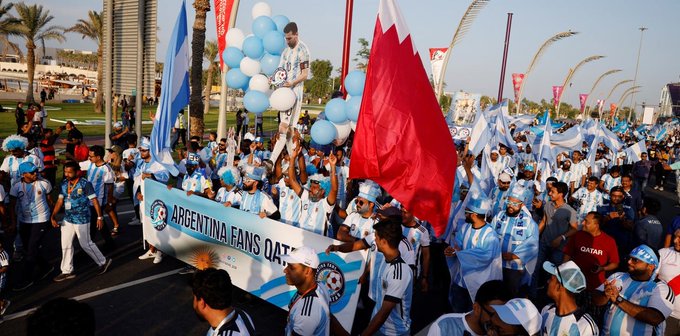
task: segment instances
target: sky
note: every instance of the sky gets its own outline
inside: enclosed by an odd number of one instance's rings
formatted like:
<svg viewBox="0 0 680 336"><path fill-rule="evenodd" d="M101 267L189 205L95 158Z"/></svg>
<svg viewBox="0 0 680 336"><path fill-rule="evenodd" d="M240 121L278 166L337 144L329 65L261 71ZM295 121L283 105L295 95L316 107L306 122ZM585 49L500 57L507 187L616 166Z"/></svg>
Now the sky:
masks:
<svg viewBox="0 0 680 336"><path fill-rule="evenodd" d="M680 21L676 18L680 10L680 0L602 0L598 1L582 0L559 1L547 0L491 0L480 12L466 35L453 49L445 78L447 92L462 90L497 97L506 26L507 13L512 12L513 17L504 89L504 98L513 98L511 74L524 72L536 52L545 40L557 33L572 30L580 34L555 43L545 52L525 83L524 96L533 101L552 98L552 86L562 84L570 68L588 56L603 55L607 57L586 64L576 73L561 100L578 107L578 93L587 93L599 75L609 70L618 69L624 70L607 77L599 84L590 99L604 99L618 81L634 78L641 34L638 27L646 27L641 47L637 85L643 86L635 97L636 104L658 105L663 85L680 81L680 46L676 32L680 31ZM310 48L311 59L328 59L337 69L341 64L345 5L343 0L269 0L273 15L281 14L298 23L300 38ZM426 69L430 73L428 48L448 46L459 22L470 2L461 0L400 0L399 4ZM69 27L78 19L87 17L87 10L102 10L102 1L62 0L26 0L26 4L41 3L55 16L53 24ZM356 0L354 6L351 58L358 49L357 38L372 40L379 0ZM157 48L157 60L164 59L168 41L182 0L158 0L159 44ZM252 23L251 10L256 0L241 0L236 26L248 34ZM47 46L88 50L96 49L93 43L69 32L66 43L50 41ZM215 14L211 10L207 20L207 39L216 39ZM187 0L188 26L193 24L195 12L191 0ZM617 102L630 84L619 87L609 100ZM627 98L625 106L631 103Z"/></svg>

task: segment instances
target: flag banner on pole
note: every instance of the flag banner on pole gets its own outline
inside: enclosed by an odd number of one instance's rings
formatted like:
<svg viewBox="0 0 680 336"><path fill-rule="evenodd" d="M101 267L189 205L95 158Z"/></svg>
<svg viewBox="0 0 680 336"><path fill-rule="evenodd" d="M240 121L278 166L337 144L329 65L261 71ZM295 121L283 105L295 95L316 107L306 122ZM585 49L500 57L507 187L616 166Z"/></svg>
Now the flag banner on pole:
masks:
<svg viewBox="0 0 680 336"><path fill-rule="evenodd" d="M613 103L611 104L610 105L610 116L612 116L616 113L617 107L617 105Z"/></svg>
<svg viewBox="0 0 680 336"><path fill-rule="evenodd" d="M599 114L601 115L604 105L604 100L598 99L596 102L596 108Z"/></svg>
<svg viewBox="0 0 680 336"><path fill-rule="evenodd" d="M563 86L552 86L554 109L555 107L556 109L560 102L561 96L563 90Z"/></svg>
<svg viewBox="0 0 680 336"><path fill-rule="evenodd" d="M150 139L150 152L152 159L164 165L172 175L177 175L178 171L170 152L171 142L171 131L177 118L179 111L188 105L190 95L189 76L190 52L187 25L185 0L183 1L171 36L166 54L162 78L161 93Z"/></svg>
<svg viewBox="0 0 680 336"><path fill-rule="evenodd" d="M325 254L325 250L329 245L340 243L333 239L286 224L243 211L197 196L187 196L184 191L177 189L168 190L164 184L146 178L143 186L144 200L141 205L144 237L149 243L163 252L200 269L212 267L228 271L234 285L286 311L290 300L297 291L295 287L287 285L283 270L286 265L279 256L288 253L294 248L304 246L312 248L317 252L320 262L316 275L318 283L325 285L330 295L330 310L347 331L351 329L360 290L358 280L364 269L367 251Z"/></svg>
<svg viewBox="0 0 680 336"><path fill-rule="evenodd" d="M429 221L438 236L445 231L451 203L457 159L455 147L445 120L405 21L395 0L380 0L363 97L353 145L350 178L368 178L378 183L391 195L419 218Z"/></svg>
<svg viewBox="0 0 680 336"><path fill-rule="evenodd" d="M214 0L214 8L216 20L217 42L218 48L218 52L220 63L220 69L224 71L224 66L223 53L226 47L226 33L228 32L230 19L232 15L232 11L238 10L234 4L235 0Z"/></svg>
<svg viewBox="0 0 680 336"><path fill-rule="evenodd" d="M585 110L585 105L588 95L589 94L581 94L579 95L580 107L580 113L583 114Z"/></svg>
<svg viewBox="0 0 680 336"><path fill-rule="evenodd" d="M491 141L492 135L489 124L484 117L484 114L480 111L477 115L474 122L471 133L469 147L473 155L476 156L480 153L487 144Z"/></svg>
<svg viewBox="0 0 680 336"><path fill-rule="evenodd" d="M625 152L628 159L630 163L634 163L640 161L641 159L641 154L647 152L647 148L645 140L643 139L635 144L627 148L626 148Z"/></svg>
<svg viewBox="0 0 680 336"><path fill-rule="evenodd" d="M513 89L514 91L515 103L519 103L519 92L523 81L525 76L525 74L519 73L513 73L512 76Z"/></svg>
<svg viewBox="0 0 680 336"><path fill-rule="evenodd" d="M441 73L443 65L444 59L449 48L429 48L432 75L434 86L436 88L441 78Z"/></svg>

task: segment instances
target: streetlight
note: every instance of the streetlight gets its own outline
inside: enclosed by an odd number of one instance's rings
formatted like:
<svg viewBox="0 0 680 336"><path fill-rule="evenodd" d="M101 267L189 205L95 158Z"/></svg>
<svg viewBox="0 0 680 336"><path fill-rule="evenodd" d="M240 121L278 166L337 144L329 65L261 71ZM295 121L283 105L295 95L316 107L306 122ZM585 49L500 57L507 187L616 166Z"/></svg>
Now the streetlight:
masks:
<svg viewBox="0 0 680 336"><path fill-rule="evenodd" d="M637 57L635 75L634 74L633 87L634 85L635 87L637 78L638 72L641 49L643 38L643 32L649 28L644 27L640 27L639 29L641 33ZM630 118L629 118L631 122L633 121L633 117L635 114L635 105L633 104L635 93L634 91L631 95L630 105L631 103L631 109Z"/></svg>

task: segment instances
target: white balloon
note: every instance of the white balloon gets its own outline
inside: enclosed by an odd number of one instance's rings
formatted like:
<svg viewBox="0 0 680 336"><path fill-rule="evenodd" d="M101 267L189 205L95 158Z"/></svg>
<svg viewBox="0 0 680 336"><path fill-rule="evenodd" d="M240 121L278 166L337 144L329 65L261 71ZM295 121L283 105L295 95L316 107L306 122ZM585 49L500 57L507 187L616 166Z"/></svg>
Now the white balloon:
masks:
<svg viewBox="0 0 680 336"><path fill-rule="evenodd" d="M265 76L261 74L257 74L251 77L249 84L249 89L259 91L265 93L269 90L269 79Z"/></svg>
<svg viewBox="0 0 680 336"><path fill-rule="evenodd" d="M339 124L333 123L335 127L337 132L337 136L335 140L333 142L336 146L340 146L343 145L349 136L351 131L352 131L352 126L350 121L346 121L344 122Z"/></svg>
<svg viewBox="0 0 680 336"><path fill-rule="evenodd" d="M260 16L266 16L270 17L271 15L271 9L270 5L264 2L258 2L253 6L251 14L252 14L252 18L254 19Z"/></svg>
<svg viewBox="0 0 680 336"><path fill-rule="evenodd" d="M260 62L251 58L247 57L245 57L241 60L240 65L240 69L242 73L249 77L255 76L256 75L260 73L261 67Z"/></svg>
<svg viewBox="0 0 680 336"><path fill-rule="evenodd" d="M240 29L236 28L233 28L229 29L226 35L226 40L228 48L229 47L235 47L239 49L242 49L243 42L245 38L244 34Z"/></svg>
<svg viewBox="0 0 680 336"><path fill-rule="evenodd" d="M270 99L270 103L271 107L275 110L282 111L286 111L292 108L295 103L297 98L293 90L289 88L283 87L277 89L271 94Z"/></svg>

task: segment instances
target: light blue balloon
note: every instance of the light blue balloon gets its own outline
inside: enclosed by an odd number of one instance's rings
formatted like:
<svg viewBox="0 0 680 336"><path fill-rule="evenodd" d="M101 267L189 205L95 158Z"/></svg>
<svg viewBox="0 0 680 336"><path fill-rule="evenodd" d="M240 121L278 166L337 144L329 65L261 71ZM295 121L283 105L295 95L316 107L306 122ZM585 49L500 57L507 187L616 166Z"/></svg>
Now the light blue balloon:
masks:
<svg viewBox="0 0 680 336"><path fill-rule="evenodd" d="M249 77L242 73L240 69L236 68L229 70L226 75L227 84L230 88L237 89L247 88L249 84Z"/></svg>
<svg viewBox="0 0 680 336"><path fill-rule="evenodd" d="M357 122L358 120L360 108L361 104L362 96L352 96L346 103L346 110L347 118L352 121Z"/></svg>
<svg viewBox="0 0 680 336"><path fill-rule="evenodd" d="M327 119L334 123L342 123L347 121L346 106L345 101L341 98L334 98L327 103L324 110L326 115Z"/></svg>
<svg viewBox="0 0 680 336"><path fill-rule="evenodd" d="M256 36L250 36L244 40L242 48L245 55L253 59L258 60L264 54L264 50L262 41L263 40Z"/></svg>
<svg viewBox="0 0 680 336"><path fill-rule="evenodd" d="M268 32L276 30L277 26L271 18L267 16L259 16L253 21L252 26L252 30L254 35L262 39Z"/></svg>
<svg viewBox="0 0 680 336"><path fill-rule="evenodd" d="M272 19L276 25L278 31L283 32L283 31L285 27L290 21L286 16L282 15L275 15L277 16L273 16Z"/></svg>
<svg viewBox="0 0 680 336"><path fill-rule="evenodd" d="M242 60L244 56L241 50L235 47L230 47L226 48L223 54L223 58L225 62L229 68L239 68L241 60Z"/></svg>
<svg viewBox="0 0 680 336"><path fill-rule="evenodd" d="M248 111L256 114L260 114L266 111L269 106L269 100L266 94L262 92L254 90L248 90L245 94L243 98L243 102L244 106Z"/></svg>
<svg viewBox="0 0 680 336"><path fill-rule="evenodd" d="M363 92L366 76L365 72L358 70L356 70L349 73L345 78L344 84L347 92L352 96L361 96Z"/></svg>
<svg viewBox="0 0 680 336"><path fill-rule="evenodd" d="M280 62L280 56L267 53L265 53L261 60L260 59L262 73L266 75L266 76L270 76L274 74L274 73L278 67Z"/></svg>
<svg viewBox="0 0 680 336"><path fill-rule="evenodd" d="M337 132L335 126L330 122L326 120L317 120L312 126L310 131L312 140L316 143L322 145L327 145L331 143L337 136Z"/></svg>
<svg viewBox="0 0 680 336"><path fill-rule="evenodd" d="M285 38L284 34L278 31L271 31L266 34L262 40L263 46L267 53L274 55L281 55L282 51L285 49L286 45Z"/></svg>

